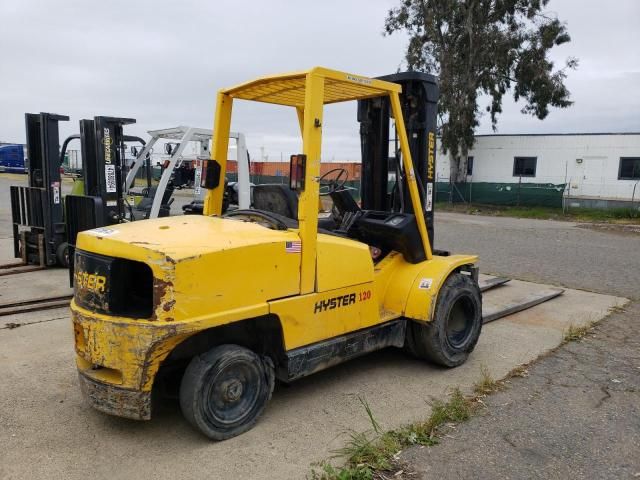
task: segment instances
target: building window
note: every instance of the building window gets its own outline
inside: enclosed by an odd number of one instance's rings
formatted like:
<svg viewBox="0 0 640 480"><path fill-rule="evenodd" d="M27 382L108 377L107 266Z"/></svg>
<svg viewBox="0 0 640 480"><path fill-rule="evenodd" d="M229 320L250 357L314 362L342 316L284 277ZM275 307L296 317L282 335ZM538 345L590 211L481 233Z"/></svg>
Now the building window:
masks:
<svg viewBox="0 0 640 480"><path fill-rule="evenodd" d="M514 157L513 176L518 177L535 177L536 175L537 157Z"/></svg>
<svg viewBox="0 0 640 480"><path fill-rule="evenodd" d="M473 170L474 158L473 156L469 156L467 160L467 175L470 176L473 174Z"/></svg>
<svg viewBox="0 0 640 480"><path fill-rule="evenodd" d="M618 179L623 180L640 180L640 157L621 157L620 159Z"/></svg>

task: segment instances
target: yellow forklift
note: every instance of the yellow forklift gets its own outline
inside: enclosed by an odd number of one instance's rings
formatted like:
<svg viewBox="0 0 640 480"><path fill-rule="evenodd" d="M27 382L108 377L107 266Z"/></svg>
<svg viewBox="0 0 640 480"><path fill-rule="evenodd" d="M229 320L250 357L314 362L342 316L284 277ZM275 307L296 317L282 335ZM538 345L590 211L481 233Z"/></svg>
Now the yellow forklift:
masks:
<svg viewBox="0 0 640 480"><path fill-rule="evenodd" d="M446 252L434 252L426 221L433 216L433 176L435 165L435 106L438 91L433 78L414 78L408 73L384 81L318 67L311 70L265 77L218 92L212 151L203 171L202 186L207 189L203 216L169 217L93 229L78 234L75 254L74 297L71 306L80 385L90 405L109 414L142 420L151 418L152 393L175 383L183 416L210 439L223 440L251 429L272 395L275 380L289 382L355 357L387 347L405 348L409 353L445 367L462 365L477 343L483 323L476 255L451 255ZM222 214L224 182L233 101L259 101L291 108L299 123L304 151L291 156L289 186L267 189L257 207ZM345 176L342 170L319 176L324 104L358 100L363 144L363 198L361 207L344 187ZM333 201L332 217L319 219L318 208L321 193ZM397 142L390 138L389 120L394 119ZM421 160L414 162L411 145ZM409 137L404 118L413 130ZM386 184L396 183L389 193ZM390 144L398 144L390 155Z"/></svg>

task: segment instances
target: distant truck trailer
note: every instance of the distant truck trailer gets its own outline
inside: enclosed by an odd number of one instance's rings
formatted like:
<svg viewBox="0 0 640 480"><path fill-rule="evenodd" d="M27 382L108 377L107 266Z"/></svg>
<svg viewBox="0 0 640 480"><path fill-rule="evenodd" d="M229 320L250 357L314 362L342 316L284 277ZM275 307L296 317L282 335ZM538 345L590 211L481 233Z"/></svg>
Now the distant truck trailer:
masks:
<svg viewBox="0 0 640 480"><path fill-rule="evenodd" d="M15 173L26 173L26 168L24 150L24 146L19 144L6 144L4 145L0 145L0 172Z"/></svg>

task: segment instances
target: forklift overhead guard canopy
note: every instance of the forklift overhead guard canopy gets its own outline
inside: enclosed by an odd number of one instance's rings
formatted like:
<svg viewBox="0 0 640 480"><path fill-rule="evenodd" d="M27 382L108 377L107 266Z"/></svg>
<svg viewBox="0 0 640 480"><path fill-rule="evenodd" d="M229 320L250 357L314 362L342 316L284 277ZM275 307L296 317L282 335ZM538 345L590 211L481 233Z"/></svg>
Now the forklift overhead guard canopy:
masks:
<svg viewBox="0 0 640 480"><path fill-rule="evenodd" d="M213 148L211 154L211 160L205 168L207 172L203 186L208 189L203 211L205 215L220 215L222 211L224 186L222 180L226 172L228 141L231 122L232 103L236 99L261 102L294 107L298 117L303 143L302 153L305 157L304 189L300 191L297 216L302 257L300 284L300 293L305 294L315 291L319 189L323 116L323 105L340 102L364 100L377 97L387 97L395 119L410 198L414 212L423 212L422 204L414 170L399 96L402 90L400 84L319 67L303 71L262 77L246 83L219 91L214 124ZM432 258L432 249L429 243L427 228L424 216L419 214L415 218L420 253L415 257Z"/></svg>
<svg viewBox="0 0 640 480"><path fill-rule="evenodd" d="M320 67L316 67L311 70L262 77L221 91L222 93L234 98L303 108L305 104L307 74L316 74L325 78L323 103L327 104L364 99L387 95L391 92L401 93L401 86L390 82L364 77Z"/></svg>

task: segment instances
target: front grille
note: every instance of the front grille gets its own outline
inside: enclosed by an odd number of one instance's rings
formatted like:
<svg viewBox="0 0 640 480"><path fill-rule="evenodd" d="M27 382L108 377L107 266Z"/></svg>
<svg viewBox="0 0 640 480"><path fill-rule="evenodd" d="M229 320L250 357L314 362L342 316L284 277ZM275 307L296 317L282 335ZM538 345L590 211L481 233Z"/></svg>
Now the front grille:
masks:
<svg viewBox="0 0 640 480"><path fill-rule="evenodd" d="M75 302L79 306L94 312L118 316L134 318L151 318L153 311L153 275L149 266L141 262L104 256L82 251L76 251L74 261L74 276L73 281Z"/></svg>

